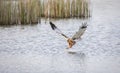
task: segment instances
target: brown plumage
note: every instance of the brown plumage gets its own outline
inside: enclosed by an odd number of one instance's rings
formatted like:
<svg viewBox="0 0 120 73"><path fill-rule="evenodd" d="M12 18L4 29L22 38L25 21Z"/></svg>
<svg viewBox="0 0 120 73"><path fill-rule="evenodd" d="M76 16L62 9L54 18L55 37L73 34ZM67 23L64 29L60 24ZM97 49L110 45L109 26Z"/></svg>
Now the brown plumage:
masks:
<svg viewBox="0 0 120 73"><path fill-rule="evenodd" d="M78 32L75 33L72 38L67 37L67 36L60 31L60 29L59 29L51 22L50 21L51 28L57 33L62 35L63 36L64 36L68 43L68 48L72 48L73 45L75 45L76 41L74 40L81 39L81 37L84 33L87 27L87 23L82 23L82 25L79 29Z"/></svg>

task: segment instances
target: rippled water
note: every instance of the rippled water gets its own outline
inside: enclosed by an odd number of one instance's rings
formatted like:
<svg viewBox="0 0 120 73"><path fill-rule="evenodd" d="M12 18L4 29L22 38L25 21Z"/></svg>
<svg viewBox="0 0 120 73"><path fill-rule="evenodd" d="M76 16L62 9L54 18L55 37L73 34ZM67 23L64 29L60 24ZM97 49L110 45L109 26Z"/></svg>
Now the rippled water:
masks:
<svg viewBox="0 0 120 73"><path fill-rule="evenodd" d="M0 73L120 73L120 44L120 11L119 9L120 5L120 1L118 0L93 0L91 1L92 9L92 15L91 19L85 20L74 19L54 20L53 21L65 34L71 37L78 29L81 24L84 20L88 22L88 28L82 38L82 40L77 43L72 49L77 51L76 53L72 54L73 53L68 53L66 49L67 45L67 44L63 37L58 35L51 29L49 23L45 24L43 19L42 23L34 26L15 26L9 27L3 28L5 27L0 27Z"/></svg>

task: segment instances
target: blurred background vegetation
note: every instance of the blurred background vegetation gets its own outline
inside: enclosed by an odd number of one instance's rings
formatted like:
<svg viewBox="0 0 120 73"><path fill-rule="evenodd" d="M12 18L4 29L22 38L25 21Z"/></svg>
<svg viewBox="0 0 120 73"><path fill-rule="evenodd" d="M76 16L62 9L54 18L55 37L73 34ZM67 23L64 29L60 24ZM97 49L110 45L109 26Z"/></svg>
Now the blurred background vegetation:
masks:
<svg viewBox="0 0 120 73"><path fill-rule="evenodd" d="M23 24L35 24L39 22L40 22L41 18L75 18L73 17L78 18L88 18L90 15L90 11L89 4L88 0L0 0L0 25L6 25Z"/></svg>

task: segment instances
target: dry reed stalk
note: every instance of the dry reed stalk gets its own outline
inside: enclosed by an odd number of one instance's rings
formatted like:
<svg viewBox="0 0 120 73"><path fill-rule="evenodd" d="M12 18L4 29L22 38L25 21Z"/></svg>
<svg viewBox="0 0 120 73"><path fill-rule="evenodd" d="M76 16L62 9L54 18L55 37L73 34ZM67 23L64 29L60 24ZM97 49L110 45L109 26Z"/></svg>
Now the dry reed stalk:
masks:
<svg viewBox="0 0 120 73"><path fill-rule="evenodd" d="M70 0L66 0L65 5L65 18L71 17L70 16Z"/></svg>
<svg viewBox="0 0 120 73"><path fill-rule="evenodd" d="M0 0L0 22L1 26L2 24L6 25L11 24L9 25L16 24L33 24L38 22L38 19L39 21L42 17L49 18L62 18L79 17L86 17L86 18L90 16L90 11L89 4L88 0L19 0L15 1L9 0Z"/></svg>

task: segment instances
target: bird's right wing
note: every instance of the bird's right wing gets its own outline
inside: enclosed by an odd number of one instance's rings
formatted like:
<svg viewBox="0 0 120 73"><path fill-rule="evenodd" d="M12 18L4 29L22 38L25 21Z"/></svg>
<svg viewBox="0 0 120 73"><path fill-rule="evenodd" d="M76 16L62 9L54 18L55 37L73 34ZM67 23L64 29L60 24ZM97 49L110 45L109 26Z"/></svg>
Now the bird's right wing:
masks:
<svg viewBox="0 0 120 73"><path fill-rule="evenodd" d="M51 28L57 33L63 36L67 39L69 38L59 30L61 29L59 29L51 22L50 21Z"/></svg>
<svg viewBox="0 0 120 73"><path fill-rule="evenodd" d="M87 27L87 23L82 23L82 26L79 28L78 32L75 33L72 38L74 40L80 39L81 37L84 33Z"/></svg>

